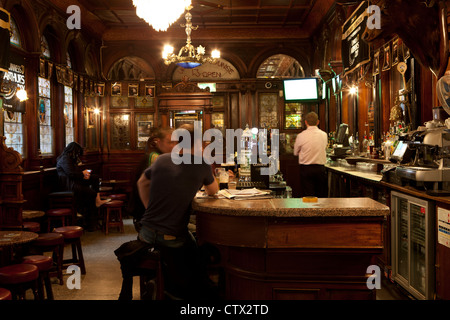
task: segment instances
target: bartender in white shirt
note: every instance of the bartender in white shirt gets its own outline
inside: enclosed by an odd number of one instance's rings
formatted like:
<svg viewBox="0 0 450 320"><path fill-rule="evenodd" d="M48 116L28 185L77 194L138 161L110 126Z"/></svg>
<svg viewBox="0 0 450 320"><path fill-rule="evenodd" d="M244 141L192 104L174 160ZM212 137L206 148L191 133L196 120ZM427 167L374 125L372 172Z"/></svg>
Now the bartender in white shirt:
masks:
<svg viewBox="0 0 450 320"><path fill-rule="evenodd" d="M325 132L318 128L319 121L318 116L315 112L310 112L305 117L306 130L303 131L297 135L294 147L294 155L298 156L300 168L300 197L306 196L327 197L327 180L325 168L326 158L326 149L328 140L327 135Z"/></svg>

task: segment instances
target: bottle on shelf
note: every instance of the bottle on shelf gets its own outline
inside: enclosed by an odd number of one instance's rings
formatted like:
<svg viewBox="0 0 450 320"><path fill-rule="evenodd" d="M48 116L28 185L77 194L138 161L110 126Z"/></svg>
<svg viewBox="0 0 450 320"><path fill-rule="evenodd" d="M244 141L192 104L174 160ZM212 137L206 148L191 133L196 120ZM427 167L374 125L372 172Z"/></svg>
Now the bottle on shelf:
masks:
<svg viewBox="0 0 450 320"><path fill-rule="evenodd" d="M368 139L367 138L366 132L365 132L363 141L362 142L362 155L364 156L368 156L370 154L369 143Z"/></svg>

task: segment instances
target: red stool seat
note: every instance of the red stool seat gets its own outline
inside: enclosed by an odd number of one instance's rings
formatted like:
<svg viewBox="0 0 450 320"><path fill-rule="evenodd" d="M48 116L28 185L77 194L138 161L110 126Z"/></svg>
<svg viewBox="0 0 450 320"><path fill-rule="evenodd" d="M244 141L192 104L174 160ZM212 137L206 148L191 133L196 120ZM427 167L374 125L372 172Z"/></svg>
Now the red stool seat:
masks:
<svg viewBox="0 0 450 320"><path fill-rule="evenodd" d="M127 195L125 194L113 194L108 197L112 199L113 200L118 200L123 201L127 200Z"/></svg>
<svg viewBox="0 0 450 320"><path fill-rule="evenodd" d="M80 267L82 274L86 274L86 272L84 260L81 243L81 237L83 234L83 228L79 226L64 226L66 227L54 228L53 232L62 235L64 238L64 242L71 245L72 249L72 259L63 260L63 266L68 266L73 264L81 266Z"/></svg>
<svg viewBox="0 0 450 320"><path fill-rule="evenodd" d="M22 258L22 263L34 265L38 267L39 271L48 271L53 265L53 260L51 257L43 255L29 255L31 256L26 256Z"/></svg>
<svg viewBox="0 0 450 320"><path fill-rule="evenodd" d="M12 300L12 296L10 291L4 288L0 288L0 300Z"/></svg>
<svg viewBox="0 0 450 320"><path fill-rule="evenodd" d="M39 277L39 271L37 266L29 264L13 264L15 265L10 265L0 268L0 285L11 284L16 284L34 281Z"/></svg>
<svg viewBox="0 0 450 320"><path fill-rule="evenodd" d="M26 221L24 222L23 223L23 229L27 231L35 232L36 233L40 232L40 224L38 222Z"/></svg>
<svg viewBox="0 0 450 320"><path fill-rule="evenodd" d="M64 238L62 234L54 233L42 233L44 234L40 234L38 238L33 241L33 246L51 246L60 244L64 244Z"/></svg>
<svg viewBox="0 0 450 320"><path fill-rule="evenodd" d="M58 208L56 209L50 209L46 212L48 216L64 216L71 215L72 212L71 209L67 208Z"/></svg>
<svg viewBox="0 0 450 320"><path fill-rule="evenodd" d="M104 204L103 205L104 207L117 208L122 207L123 205L123 201L119 200L113 200Z"/></svg>
<svg viewBox="0 0 450 320"><path fill-rule="evenodd" d="M49 272L53 265L53 260L51 257L43 255L29 255L31 256L26 256L22 258L22 263L35 265L39 269L38 287L38 291L40 299L43 300L44 298L44 283L46 288L47 298L50 300L54 300L52 288L49 275Z"/></svg>
<svg viewBox="0 0 450 320"><path fill-rule="evenodd" d="M71 221L73 213L72 209L68 208L53 208L55 209L50 209L46 212L48 224L47 227L47 232L50 232L51 225L52 221L58 221L60 222L62 226L64 226L70 222L68 221Z"/></svg>
<svg viewBox="0 0 450 320"><path fill-rule="evenodd" d="M64 238L64 239L68 239L79 238L83 235L83 228L79 226L64 226L66 227L62 227L56 228L53 230L53 232L62 234Z"/></svg>

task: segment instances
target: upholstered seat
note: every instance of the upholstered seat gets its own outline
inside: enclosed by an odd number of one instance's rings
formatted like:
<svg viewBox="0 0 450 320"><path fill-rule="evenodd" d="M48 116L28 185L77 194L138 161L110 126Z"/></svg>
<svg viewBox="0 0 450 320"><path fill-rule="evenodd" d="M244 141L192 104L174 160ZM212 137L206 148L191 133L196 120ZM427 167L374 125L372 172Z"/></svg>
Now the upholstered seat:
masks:
<svg viewBox="0 0 450 320"><path fill-rule="evenodd" d="M51 232L51 226L53 221L59 221L62 227L68 224L72 221L72 217L73 211L69 208L54 208L56 209L51 209L47 210L46 214L48 223L47 224L47 232Z"/></svg>
<svg viewBox="0 0 450 320"><path fill-rule="evenodd" d="M71 265L79 265L82 274L86 274L86 270L84 260L82 249L81 241L81 237L84 231L82 227L78 226L64 226L66 227L55 228L52 232L60 234L64 237L64 242L71 245L72 249L72 259L67 259L63 260L63 267Z"/></svg>
<svg viewBox="0 0 450 320"><path fill-rule="evenodd" d="M64 235L57 233L44 233L39 235L39 237L31 243L31 248L35 253L42 254L45 252L53 252L53 261L56 262L56 274L59 280L61 285L63 284L62 271L63 263L64 241Z"/></svg>
<svg viewBox="0 0 450 320"><path fill-rule="evenodd" d="M25 299L25 294L26 290L31 289L33 293L35 299L39 299L39 295L37 289L37 282L39 275L39 270L37 266L30 264L13 264L15 265L10 265L0 268L0 286L10 291L14 300L17 297L22 300Z"/></svg>
<svg viewBox="0 0 450 320"><path fill-rule="evenodd" d="M113 200L109 202L102 205L104 211L103 226L104 231L106 235L109 233L109 227L119 227L120 232L124 232L122 216L122 209L124 204L123 201L117 200Z"/></svg>
<svg viewBox="0 0 450 320"><path fill-rule="evenodd" d="M49 273L53 265L53 260L51 257L43 255L29 255L31 256L26 256L22 258L22 263L35 265L39 269L38 286L38 291L40 299L43 300L45 296L44 293L44 285L45 285L47 297L48 300L52 300L54 299Z"/></svg>

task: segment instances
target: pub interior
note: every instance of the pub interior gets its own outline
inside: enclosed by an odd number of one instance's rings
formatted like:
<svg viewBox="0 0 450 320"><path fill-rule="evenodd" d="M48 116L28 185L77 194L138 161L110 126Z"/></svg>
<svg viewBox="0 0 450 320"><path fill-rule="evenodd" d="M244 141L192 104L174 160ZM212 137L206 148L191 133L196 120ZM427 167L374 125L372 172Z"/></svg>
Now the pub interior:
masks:
<svg viewBox="0 0 450 320"><path fill-rule="evenodd" d="M184 124L196 124L203 134L212 128L226 140L228 132L240 132L233 150L224 142L215 151L220 161L213 164L213 168L235 171L226 178L228 193L221 191L214 197L197 195L192 204L193 214L189 223L199 244L211 247L212 256L207 267L211 280L217 287L222 300L374 300L379 299L450 300L450 177L449 170L450 112L448 63L449 53L448 29L450 1L386 0L363 1L339 0L190 1L192 6L184 5L165 31L137 16L136 0L0 0L1 24L0 165L0 299L72 299L76 290L69 289L70 266L79 266L81 281L94 287L96 275L104 264L114 265L114 281L100 284L111 292L109 296L84 295L81 299L118 299L122 278L115 249L136 237L129 205L151 128L177 128ZM62 187L56 168L57 158L72 141L84 147L80 166L99 177L101 198L111 201L98 207L99 229L88 233L72 193ZM304 116L313 110L319 117L318 127L327 134L327 197L303 197L298 156L292 154L297 135L306 129ZM162 259L153 251L141 267L135 300L149 298L146 289L151 289L150 299L175 299L165 291ZM172 6L154 17L150 16L160 2L141 0L139 14L148 14L150 19L165 18L177 10ZM269 161L249 161L260 149ZM269 162L276 170L265 176L260 170ZM389 286L402 294L387 296L381 293ZM175 53L163 53L164 45L171 44ZM384 287L380 290L369 285L379 282ZM219 58L211 50L221 51ZM102 260L104 252L111 260Z"/></svg>

